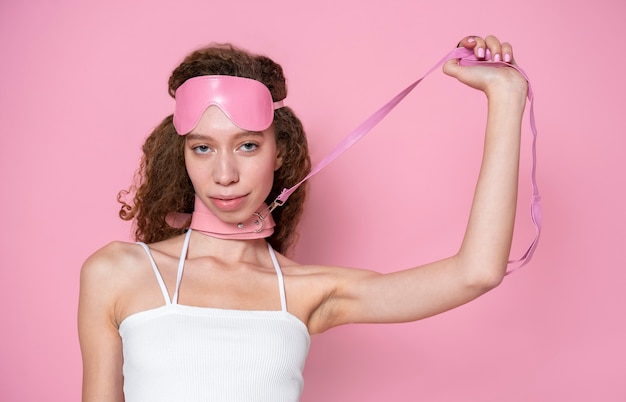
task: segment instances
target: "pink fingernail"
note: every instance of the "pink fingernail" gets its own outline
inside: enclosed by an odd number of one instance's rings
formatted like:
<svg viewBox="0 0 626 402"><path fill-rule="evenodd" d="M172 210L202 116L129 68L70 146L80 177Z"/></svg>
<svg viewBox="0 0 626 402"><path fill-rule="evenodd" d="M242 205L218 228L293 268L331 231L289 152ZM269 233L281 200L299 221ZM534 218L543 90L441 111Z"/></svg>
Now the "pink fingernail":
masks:
<svg viewBox="0 0 626 402"><path fill-rule="evenodd" d="M506 62L510 62L511 60L511 55L507 53L504 56L504 61Z"/></svg>
<svg viewBox="0 0 626 402"><path fill-rule="evenodd" d="M484 48L479 48L478 51L478 57L481 58L485 57L485 52Z"/></svg>
<svg viewBox="0 0 626 402"><path fill-rule="evenodd" d="M475 39L471 37L467 39L467 42L470 43L474 43L475 41Z"/></svg>
<svg viewBox="0 0 626 402"><path fill-rule="evenodd" d="M496 53L493 59L494 62L500 62L501 60L501 56L498 52L497 55Z"/></svg>

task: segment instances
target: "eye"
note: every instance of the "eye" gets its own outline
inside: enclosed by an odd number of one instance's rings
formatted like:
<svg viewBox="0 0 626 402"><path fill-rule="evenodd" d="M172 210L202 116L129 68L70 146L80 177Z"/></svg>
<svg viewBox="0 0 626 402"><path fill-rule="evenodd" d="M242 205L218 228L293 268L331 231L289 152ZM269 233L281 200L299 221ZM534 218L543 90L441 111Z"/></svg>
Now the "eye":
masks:
<svg viewBox="0 0 626 402"><path fill-rule="evenodd" d="M247 152L252 152L258 149L258 144L251 142L247 142L243 144L242 144L240 148L242 151Z"/></svg>
<svg viewBox="0 0 626 402"><path fill-rule="evenodd" d="M196 145L198 146L193 146L192 149L195 153L203 155L208 153L212 150L211 149L209 146L205 145Z"/></svg>

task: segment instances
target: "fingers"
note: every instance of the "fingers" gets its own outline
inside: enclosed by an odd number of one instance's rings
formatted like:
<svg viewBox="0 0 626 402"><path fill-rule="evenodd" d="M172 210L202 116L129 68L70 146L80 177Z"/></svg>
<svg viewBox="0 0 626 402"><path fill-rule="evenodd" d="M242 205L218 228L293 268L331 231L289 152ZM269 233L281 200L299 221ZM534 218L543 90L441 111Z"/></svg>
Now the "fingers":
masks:
<svg viewBox="0 0 626 402"><path fill-rule="evenodd" d="M476 57L481 60L490 60L496 62L503 61L507 63L513 63L513 50L511 45L506 42L502 43L498 38L492 35L489 35L484 38L477 36L468 36L462 39L459 43L459 45L468 49L473 49Z"/></svg>
<svg viewBox="0 0 626 402"><path fill-rule="evenodd" d="M502 50L500 41L496 37L492 35L488 35L485 39L486 48L485 57L486 60L491 60L497 62L502 61Z"/></svg>
<svg viewBox="0 0 626 402"><path fill-rule="evenodd" d="M461 40L458 44L457 47L464 47L469 49L473 49L476 45L476 36L467 36Z"/></svg>
<svg viewBox="0 0 626 402"><path fill-rule="evenodd" d="M502 46L503 61L509 63L514 63L513 52L513 50L512 45L507 42L503 42L501 46Z"/></svg>

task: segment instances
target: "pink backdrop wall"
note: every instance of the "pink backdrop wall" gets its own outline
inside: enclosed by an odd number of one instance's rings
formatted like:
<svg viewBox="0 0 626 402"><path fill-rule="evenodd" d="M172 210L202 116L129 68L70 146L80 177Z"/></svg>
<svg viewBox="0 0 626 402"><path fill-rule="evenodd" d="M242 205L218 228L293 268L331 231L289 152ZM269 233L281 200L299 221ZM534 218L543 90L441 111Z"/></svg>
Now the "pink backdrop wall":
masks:
<svg viewBox="0 0 626 402"><path fill-rule="evenodd" d="M128 184L137 165L141 141L173 106L165 90L169 72L187 52L210 41L229 41L272 56L286 68L290 86L289 104L298 110L308 130L314 159L319 160L340 138L396 92L416 78L466 34L495 33L516 45L518 60L534 81L539 131L539 180L544 199L545 232L533 262L483 298L449 313L416 323L384 326L361 325L338 328L315 338L306 370L305 401L626 401L626 373L625 162L626 154L624 52L626 2L615 0L587 2L530 0L508 4L493 0L432 2L402 1L308 1L218 2L198 1L3 1L0 5L0 149L2 264L0 270L0 301L3 307L0 349L0 401L79 401L81 365L75 322L80 264L90 253L112 239L130 239L130 226L116 219L116 192ZM412 94L368 137L312 181L313 190L295 256L304 262L330 263L389 271L439 258L453 252L461 238L478 164L485 108L483 97L437 72ZM520 252L533 235L528 216L528 151L525 146L515 251Z"/></svg>

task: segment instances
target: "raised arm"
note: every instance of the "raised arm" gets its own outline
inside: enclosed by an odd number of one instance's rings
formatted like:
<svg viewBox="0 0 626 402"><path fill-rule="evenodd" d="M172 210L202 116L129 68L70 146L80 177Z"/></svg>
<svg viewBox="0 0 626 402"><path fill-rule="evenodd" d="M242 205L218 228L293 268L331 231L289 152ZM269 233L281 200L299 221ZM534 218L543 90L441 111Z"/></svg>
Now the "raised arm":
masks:
<svg viewBox="0 0 626 402"><path fill-rule="evenodd" d="M458 263L492 284L498 284L504 275L510 251L517 200L519 153L521 125L528 87L525 79L515 69L480 66L470 68L460 67L456 61L450 61L443 66L445 73L474 88L482 91L487 95L488 112L482 164L476 188L469 221L460 251L455 257ZM467 47L473 48L479 58L488 49L492 55L492 60L513 62L513 48L507 43L501 43L493 36L489 36L484 40L477 37L466 37L461 43Z"/></svg>
<svg viewBox="0 0 626 402"><path fill-rule="evenodd" d="M443 66L444 72L471 87L484 92L487 98L488 112L482 162L466 231L458 252L451 257L419 267L383 275L367 271L339 269L329 275L329 289L327 300L310 316L309 327L311 332L319 332L336 325L352 322L400 322L416 320L457 307L481 295L499 284L505 273L511 245L517 198L519 154L521 125L527 91L527 82L515 69L487 66L460 66L457 60L450 60ZM473 49L477 57L484 58L488 50L494 61L514 62L512 47L492 36L483 39L478 37L465 37L460 45Z"/></svg>

